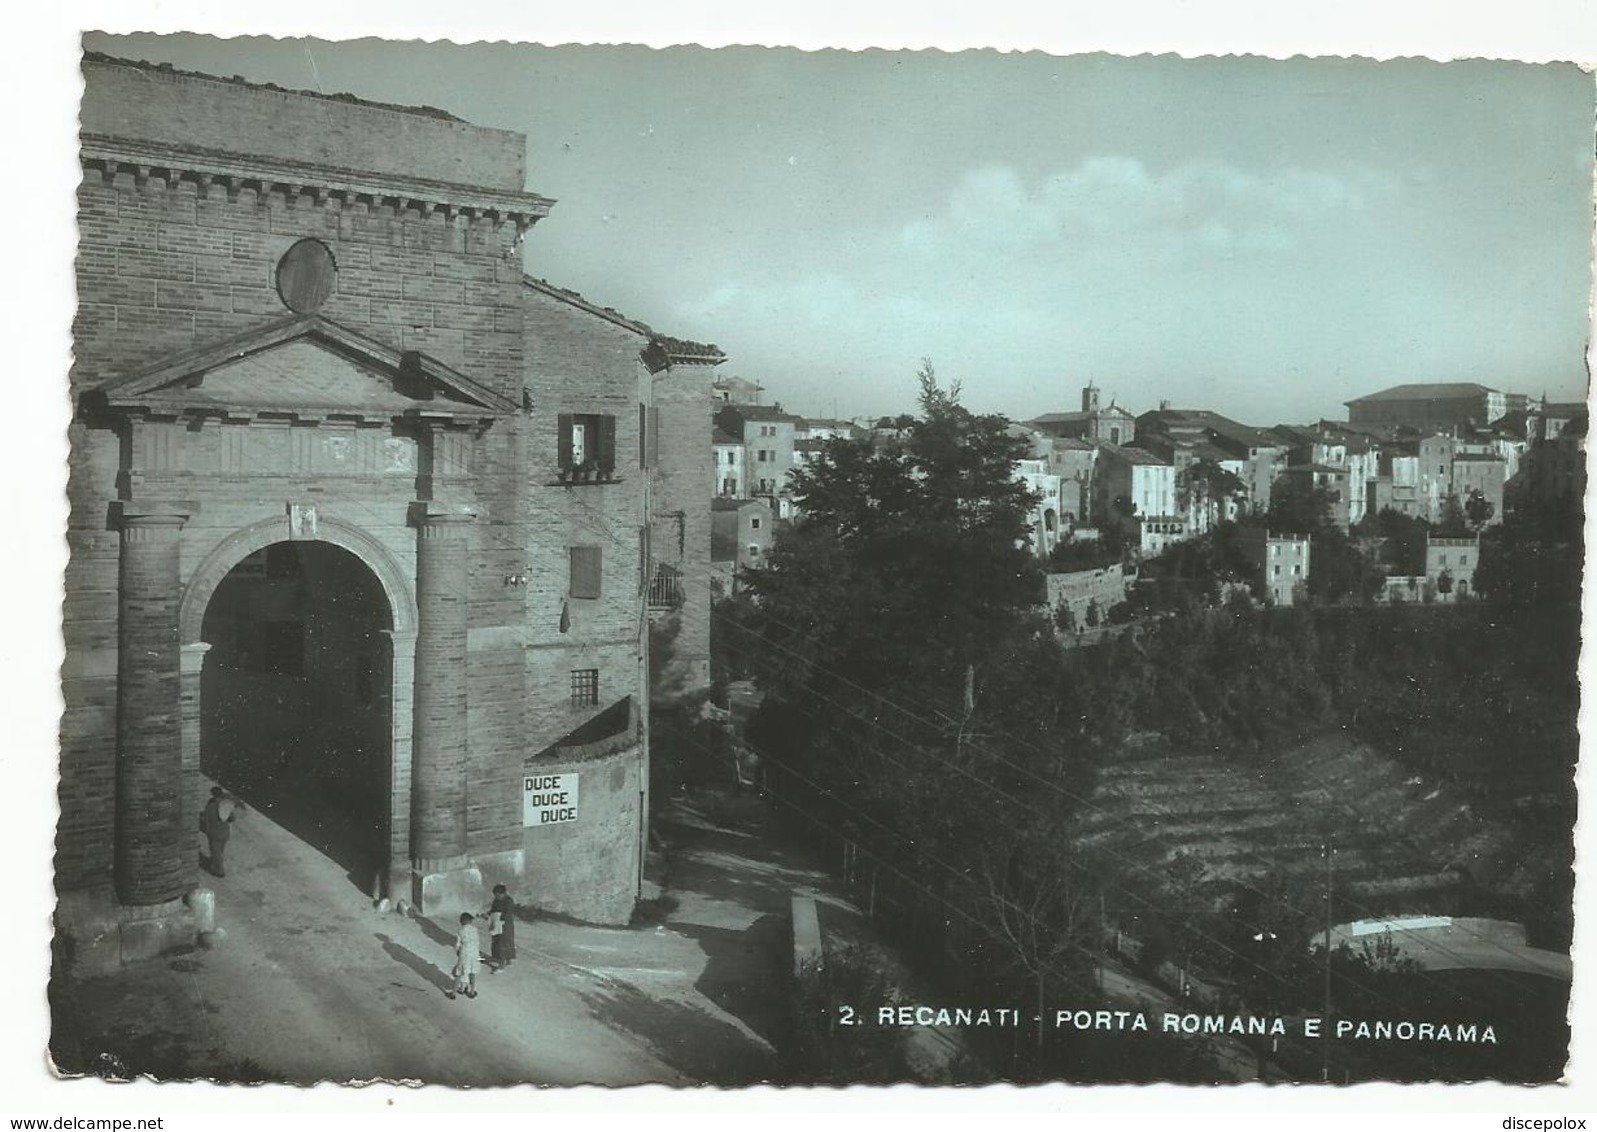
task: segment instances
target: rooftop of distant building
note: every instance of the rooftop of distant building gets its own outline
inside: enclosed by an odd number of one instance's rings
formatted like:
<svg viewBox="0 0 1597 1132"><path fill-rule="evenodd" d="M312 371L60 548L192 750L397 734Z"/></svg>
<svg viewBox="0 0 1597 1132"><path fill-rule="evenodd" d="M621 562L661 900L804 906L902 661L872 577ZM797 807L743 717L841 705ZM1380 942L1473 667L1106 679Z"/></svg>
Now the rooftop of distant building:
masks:
<svg viewBox="0 0 1597 1132"><path fill-rule="evenodd" d="M1486 396L1484 395L1500 392L1474 382L1456 382L1452 383L1417 383L1397 385L1344 403L1350 406L1363 403L1388 401L1442 400Z"/></svg>

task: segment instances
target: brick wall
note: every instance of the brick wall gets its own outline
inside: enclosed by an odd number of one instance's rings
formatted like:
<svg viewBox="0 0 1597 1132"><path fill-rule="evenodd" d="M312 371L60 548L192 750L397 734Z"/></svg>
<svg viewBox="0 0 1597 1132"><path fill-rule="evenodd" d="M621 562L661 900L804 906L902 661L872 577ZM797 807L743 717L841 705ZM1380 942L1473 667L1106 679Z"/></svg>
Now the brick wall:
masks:
<svg viewBox="0 0 1597 1132"><path fill-rule="evenodd" d="M73 375L75 393L187 349L221 340L291 314L276 291L275 265L295 241L312 236L328 245L337 266L337 289L319 313L399 349L421 351L469 374L503 395L518 397L522 377L519 236L515 223L416 209L331 195L318 203L307 193L291 200L283 186L264 193L257 188L152 174L142 180L133 170L93 164L79 188L78 298Z"/></svg>
<svg viewBox="0 0 1597 1132"><path fill-rule="evenodd" d="M675 565L683 572L684 602L680 609L670 616L672 662L654 691L656 701L664 704L709 688L711 516L711 495L703 487L713 479L712 367L675 364L652 378L652 399L658 415L658 462L654 474L650 511L651 549L655 561Z"/></svg>
<svg viewBox="0 0 1597 1132"><path fill-rule="evenodd" d="M639 881L643 783L639 750L632 747L608 757L579 762L543 762L527 767L526 774L579 774L579 816L576 821L524 828L522 838L524 849L524 875L519 887L524 902L542 910L597 923L626 924L632 914ZM494 883L485 870L485 883ZM517 805L521 802L518 782Z"/></svg>
<svg viewBox="0 0 1597 1132"><path fill-rule="evenodd" d="M639 403L646 395L646 373L640 359L647 336L530 286L524 289L526 329L526 387L532 407L523 424L528 544L525 599L528 646L528 753L537 751L560 738L592 712L573 714L570 703L570 670L598 668L600 708L639 691L641 595L640 569L645 477L639 458ZM618 483L561 486L558 482L558 426L560 414L601 414L615 418L615 473ZM601 564L600 597L583 599L570 594L570 547L597 547Z"/></svg>
<svg viewBox="0 0 1597 1132"><path fill-rule="evenodd" d="M86 87L81 118L83 132L159 142L288 162L299 162L520 192L526 177L524 136L513 132L486 128L404 109L357 103L299 92L277 91L211 77L113 61L84 60ZM174 107L188 108L181 136L173 136Z"/></svg>

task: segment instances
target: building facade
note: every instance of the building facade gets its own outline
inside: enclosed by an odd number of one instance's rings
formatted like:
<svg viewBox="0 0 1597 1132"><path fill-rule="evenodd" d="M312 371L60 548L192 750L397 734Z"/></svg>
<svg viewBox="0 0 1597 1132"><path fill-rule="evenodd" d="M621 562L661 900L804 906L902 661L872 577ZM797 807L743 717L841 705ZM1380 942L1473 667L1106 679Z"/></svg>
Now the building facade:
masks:
<svg viewBox="0 0 1597 1132"><path fill-rule="evenodd" d="M1311 563L1311 543L1308 537L1269 534L1264 528L1245 528L1238 532L1238 542L1253 568L1256 589L1267 603L1278 606L1290 606L1305 598Z"/></svg>
<svg viewBox="0 0 1597 1132"><path fill-rule="evenodd" d="M1137 436L1137 421L1135 415L1113 403L1106 407L1101 407L1100 392L1095 385L1090 384L1081 391L1081 411L1045 414L1027 423L1051 435L1085 440L1096 444L1129 445Z"/></svg>
<svg viewBox="0 0 1597 1132"><path fill-rule="evenodd" d="M1032 552L1046 560L1062 537L1061 514L1061 482L1058 476L1050 471L1047 460L1027 459L1016 463L1016 477L1038 499L1029 516L1029 529Z"/></svg>
<svg viewBox="0 0 1597 1132"><path fill-rule="evenodd" d="M774 514L765 500L753 499L738 500L721 498L713 501L711 559L726 595L735 594L742 589L737 576L740 571L764 565L774 538Z"/></svg>
<svg viewBox="0 0 1597 1132"><path fill-rule="evenodd" d="M713 495L728 498L742 498L746 496L747 486L745 462L745 450L741 441L718 428L712 428Z"/></svg>
<svg viewBox="0 0 1597 1132"><path fill-rule="evenodd" d="M1426 581L1438 600L1444 602L1466 600L1476 595L1475 573L1480 561L1480 543L1478 537L1462 538L1432 537L1426 540Z"/></svg>
<svg viewBox="0 0 1597 1132"><path fill-rule="evenodd" d="M1119 522L1131 533L1143 555L1156 555L1171 543L1187 538L1186 520L1178 508L1174 466L1144 449L1100 445L1095 473L1093 511L1100 523Z"/></svg>
<svg viewBox="0 0 1597 1132"><path fill-rule="evenodd" d="M775 408L729 405L717 410L714 425L725 434L738 440L744 447L745 478L748 484L745 496L768 498L781 518L790 517L791 505L787 494L789 474L795 466L795 447L801 418Z"/></svg>
<svg viewBox="0 0 1597 1132"><path fill-rule="evenodd" d="M84 64L69 519L57 870L58 922L84 964L107 967L192 943L198 926L196 819L208 783L220 783L265 815L340 823L349 836L332 849L373 898L407 899L425 910L480 906L487 884L510 882L528 903L585 919L624 923L639 892L647 799L647 648L642 599L652 487L650 426L671 383L694 384L703 431L712 351L627 327L523 277L523 238L554 202L526 190L525 137L433 112L313 95L89 55Z"/></svg>
<svg viewBox="0 0 1597 1132"><path fill-rule="evenodd" d="M1507 403L1503 393L1475 383L1461 382L1399 385L1347 402L1350 425L1404 425L1421 431L1441 430L1493 423L1505 414Z"/></svg>

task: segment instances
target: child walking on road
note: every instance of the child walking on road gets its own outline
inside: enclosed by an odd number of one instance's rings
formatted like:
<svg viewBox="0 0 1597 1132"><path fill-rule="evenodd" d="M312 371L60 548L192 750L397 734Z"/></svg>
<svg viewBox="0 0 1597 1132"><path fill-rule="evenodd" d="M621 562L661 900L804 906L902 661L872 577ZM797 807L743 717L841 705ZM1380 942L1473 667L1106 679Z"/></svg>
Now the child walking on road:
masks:
<svg viewBox="0 0 1597 1132"><path fill-rule="evenodd" d="M459 918L460 927L455 942L456 959L452 974L454 978L454 989L446 992L446 997L454 1001L460 993L473 1000L476 996L475 979L480 967L480 937L472 914L463 912Z"/></svg>

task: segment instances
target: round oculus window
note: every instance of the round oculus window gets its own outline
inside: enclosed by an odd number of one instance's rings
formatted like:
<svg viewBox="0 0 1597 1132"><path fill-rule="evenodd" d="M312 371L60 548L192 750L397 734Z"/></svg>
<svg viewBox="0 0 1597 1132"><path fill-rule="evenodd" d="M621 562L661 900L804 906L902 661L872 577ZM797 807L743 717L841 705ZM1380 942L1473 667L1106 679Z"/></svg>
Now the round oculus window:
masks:
<svg viewBox="0 0 1597 1132"><path fill-rule="evenodd" d="M278 293L287 307L298 314L309 314L317 312L333 294L336 283L336 265L330 249L319 240L306 238L297 242L286 252L278 263L276 276Z"/></svg>

